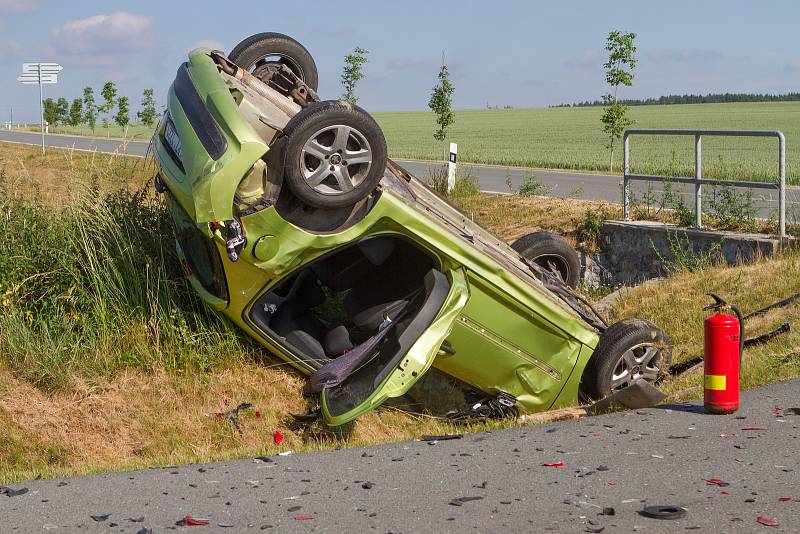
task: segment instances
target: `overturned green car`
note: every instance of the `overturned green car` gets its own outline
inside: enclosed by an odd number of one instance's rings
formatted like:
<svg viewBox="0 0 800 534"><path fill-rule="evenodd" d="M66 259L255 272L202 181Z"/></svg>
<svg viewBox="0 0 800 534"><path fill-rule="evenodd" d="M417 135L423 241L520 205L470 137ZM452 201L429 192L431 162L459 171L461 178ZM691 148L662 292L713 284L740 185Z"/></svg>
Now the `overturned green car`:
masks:
<svg viewBox="0 0 800 534"><path fill-rule="evenodd" d="M309 390L318 393L323 422L339 426L393 398L415 408L465 418L524 414L578 403L580 398L599 398L640 378L655 382L671 360L668 336L647 321L627 320L609 326L573 289L578 275L577 256L565 241L548 234L530 234L510 247L473 222L390 159L381 129L363 109L340 101L321 101L317 95L317 68L307 50L290 37L267 32L246 39L228 55L203 48L191 51L169 91L168 108L153 140L158 169L155 186L164 193L176 226L177 247L186 275L199 296L278 356L310 377ZM416 404L424 396L428 407Z"/></svg>

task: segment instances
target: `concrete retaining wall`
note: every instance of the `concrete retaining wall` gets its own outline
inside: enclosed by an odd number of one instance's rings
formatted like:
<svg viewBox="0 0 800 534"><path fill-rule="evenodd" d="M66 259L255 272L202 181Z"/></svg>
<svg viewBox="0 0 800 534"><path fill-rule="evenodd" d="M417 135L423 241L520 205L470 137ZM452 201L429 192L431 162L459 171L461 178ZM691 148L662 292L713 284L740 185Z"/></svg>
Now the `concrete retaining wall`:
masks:
<svg viewBox="0 0 800 534"><path fill-rule="evenodd" d="M582 254L583 282L589 286L606 285L637 284L646 280L663 276L682 263L702 261L724 261L731 265L773 255L780 248L780 240L768 235L705 230L679 227L667 224L643 221L605 221L603 228L600 254Z"/></svg>

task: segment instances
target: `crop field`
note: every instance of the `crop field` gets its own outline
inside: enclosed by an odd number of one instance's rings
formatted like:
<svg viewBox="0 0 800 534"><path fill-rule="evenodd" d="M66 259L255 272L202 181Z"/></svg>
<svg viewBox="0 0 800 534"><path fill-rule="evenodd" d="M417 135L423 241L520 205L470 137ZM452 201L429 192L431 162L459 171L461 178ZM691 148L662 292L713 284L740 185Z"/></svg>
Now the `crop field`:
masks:
<svg viewBox="0 0 800 534"><path fill-rule="evenodd" d="M456 122L447 140L459 143L459 161L514 166L570 169L607 172L609 160L608 140L602 132L600 121L601 107L581 108L547 108L496 110L459 110L455 112ZM796 184L800 178L800 102L632 106L629 112L637 128L684 129L766 129L783 131L787 140L787 176ZM773 179L777 176L777 140L773 138L703 138L703 171L705 177ZM432 112L386 112L374 114L386 134L391 155L395 158L442 160L445 145L433 140L434 116ZM635 137L631 138L632 166L634 172L694 176L694 138L690 137L659 137ZM614 171L621 171L622 151L619 145L615 151Z"/></svg>

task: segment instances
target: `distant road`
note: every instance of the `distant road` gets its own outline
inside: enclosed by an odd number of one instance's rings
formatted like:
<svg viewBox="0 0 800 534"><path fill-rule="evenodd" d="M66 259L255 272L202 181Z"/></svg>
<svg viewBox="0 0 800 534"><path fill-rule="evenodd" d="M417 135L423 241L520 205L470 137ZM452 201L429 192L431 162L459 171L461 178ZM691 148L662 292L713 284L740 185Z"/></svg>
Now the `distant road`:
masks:
<svg viewBox="0 0 800 534"><path fill-rule="evenodd" d="M460 164L462 169L468 168L476 179L482 191L493 193L510 193L506 180L510 180L512 190L516 191L529 175L534 174L538 180L552 188L548 196L569 197L590 200L603 200L616 203L621 203L621 176L566 171L531 169L470 164ZM146 155L150 143L143 141L130 141L126 142L116 139L93 138L81 136L46 135L45 145L51 147L124 154L142 157ZM753 195L760 210L759 216L766 218L776 213L777 203L777 191L755 190ZM29 132L0 130L0 141L37 145L41 142L40 134ZM410 172L421 179L427 178L429 169L442 163L396 160ZM795 187L787 191L787 199L790 205L800 201L800 195ZM692 205L692 190L688 186L683 191L688 206ZM656 194L661 191L660 187L655 187ZM680 186L676 184L675 189L680 191Z"/></svg>

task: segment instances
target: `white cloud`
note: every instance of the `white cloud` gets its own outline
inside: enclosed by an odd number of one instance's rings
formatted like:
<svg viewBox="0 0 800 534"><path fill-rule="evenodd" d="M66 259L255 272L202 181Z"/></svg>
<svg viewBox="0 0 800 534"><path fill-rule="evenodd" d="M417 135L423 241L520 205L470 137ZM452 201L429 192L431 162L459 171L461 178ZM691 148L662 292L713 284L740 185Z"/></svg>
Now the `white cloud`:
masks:
<svg viewBox="0 0 800 534"><path fill-rule="evenodd" d="M712 62L721 60L724 56L720 52L715 50L693 49L655 49L647 52L647 59L655 63L676 63L699 62Z"/></svg>
<svg viewBox="0 0 800 534"><path fill-rule="evenodd" d="M22 59L26 48L18 42L12 39L0 39L0 50L4 51L0 57L0 64L10 63L14 61Z"/></svg>
<svg viewBox="0 0 800 534"><path fill-rule="evenodd" d="M604 59L604 53L594 49L589 49L582 52L576 56L567 60L564 64L570 67L589 67L601 64Z"/></svg>
<svg viewBox="0 0 800 534"><path fill-rule="evenodd" d="M13 14L32 11L38 7L39 2L35 0L0 0L0 14Z"/></svg>
<svg viewBox="0 0 800 534"><path fill-rule="evenodd" d="M795 59L791 60L785 65L785 69L788 71L796 72L800 72L800 58Z"/></svg>
<svg viewBox="0 0 800 534"><path fill-rule="evenodd" d="M148 17L122 12L117 12L110 15L97 15L84 19L69 21L60 26L52 28L51 35L55 49L64 53L80 54L93 53L104 54L126 50L146 48L152 46L153 38L151 22Z"/></svg>

